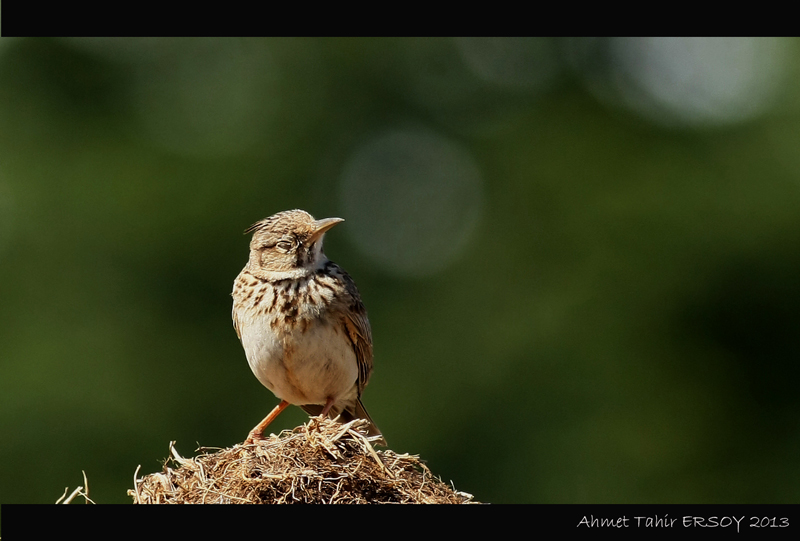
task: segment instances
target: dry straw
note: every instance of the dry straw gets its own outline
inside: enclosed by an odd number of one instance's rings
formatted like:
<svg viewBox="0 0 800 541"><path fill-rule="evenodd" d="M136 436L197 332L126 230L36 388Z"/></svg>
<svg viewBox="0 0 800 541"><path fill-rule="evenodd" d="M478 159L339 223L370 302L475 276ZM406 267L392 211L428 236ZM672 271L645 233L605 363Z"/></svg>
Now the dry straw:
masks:
<svg viewBox="0 0 800 541"><path fill-rule="evenodd" d="M162 473L155 473L138 479L138 468L134 478L134 490L128 491L135 503L150 504L213 503L427 503L451 504L474 503L472 495L457 491L433 475L417 456L373 449L371 442L376 438L366 436L368 422L358 419L343 425L331 420L314 417L306 424L253 445L239 445L213 452L208 451L194 458L183 458L170 443L171 456Z"/></svg>

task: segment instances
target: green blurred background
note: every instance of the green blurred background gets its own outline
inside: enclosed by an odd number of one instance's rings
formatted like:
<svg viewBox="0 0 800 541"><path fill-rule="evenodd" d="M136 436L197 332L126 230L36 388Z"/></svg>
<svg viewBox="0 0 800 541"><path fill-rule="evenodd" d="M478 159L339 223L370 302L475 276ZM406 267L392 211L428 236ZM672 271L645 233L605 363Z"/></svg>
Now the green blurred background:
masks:
<svg viewBox="0 0 800 541"><path fill-rule="evenodd" d="M363 399L394 450L422 455L434 472L485 502L748 502L800 502L800 400L797 393L800 346L800 62L797 40L774 39L0 39L0 502L52 502L87 476L96 502L126 502L137 464L144 474L160 470L171 439L185 457L199 446L225 447L239 442L278 401L251 373L230 321L232 282L248 258L247 225L292 207L347 220L326 236L326 253L354 277L370 314L375 342L375 371ZM289 408L270 429L277 432L308 419L299 408Z"/></svg>

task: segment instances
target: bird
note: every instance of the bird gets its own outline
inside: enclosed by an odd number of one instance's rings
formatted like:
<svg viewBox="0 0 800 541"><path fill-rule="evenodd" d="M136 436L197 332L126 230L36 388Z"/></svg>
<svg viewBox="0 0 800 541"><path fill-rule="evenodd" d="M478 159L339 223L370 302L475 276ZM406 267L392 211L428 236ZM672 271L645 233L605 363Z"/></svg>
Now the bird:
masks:
<svg viewBox="0 0 800 541"><path fill-rule="evenodd" d="M322 238L331 228L344 221L340 218L316 219L305 211L297 209L280 212L257 222L244 231L251 235L249 260L234 281L232 317L234 328L241 342L249 365L256 378L281 401L248 435L245 445L263 440L264 429L290 404L299 406L311 416L325 416L345 422L362 418L369 422L367 433L378 444L385 445L385 440L364 406L361 397L373 370L373 347L371 327L359 291L350 275L324 255Z"/></svg>

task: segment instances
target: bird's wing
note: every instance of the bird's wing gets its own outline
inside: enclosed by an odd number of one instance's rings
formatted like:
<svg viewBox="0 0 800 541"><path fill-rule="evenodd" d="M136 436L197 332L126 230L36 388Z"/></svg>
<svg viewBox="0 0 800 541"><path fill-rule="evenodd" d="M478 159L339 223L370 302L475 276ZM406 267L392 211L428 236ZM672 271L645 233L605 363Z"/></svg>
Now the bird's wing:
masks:
<svg viewBox="0 0 800 541"><path fill-rule="evenodd" d="M349 337L353 345L358 367L358 377L357 382L358 386L359 396L368 382L371 373L373 368L373 352L371 330L363 304L357 299L356 304L349 311L344 319L345 326Z"/></svg>
<svg viewBox="0 0 800 541"><path fill-rule="evenodd" d="M234 303L234 307L232 310L232 315L233 325L236 332L238 338L241 340L241 335L238 318L237 317L237 312L235 308L236 308Z"/></svg>
<svg viewBox="0 0 800 541"><path fill-rule="evenodd" d="M355 283L346 271L333 264L338 272L339 277L348 293L340 299L344 302L341 305L344 325L348 336L352 344L356 356L358 371L357 384L359 397L367 384L373 369L373 346L371 328L367 317L367 313Z"/></svg>

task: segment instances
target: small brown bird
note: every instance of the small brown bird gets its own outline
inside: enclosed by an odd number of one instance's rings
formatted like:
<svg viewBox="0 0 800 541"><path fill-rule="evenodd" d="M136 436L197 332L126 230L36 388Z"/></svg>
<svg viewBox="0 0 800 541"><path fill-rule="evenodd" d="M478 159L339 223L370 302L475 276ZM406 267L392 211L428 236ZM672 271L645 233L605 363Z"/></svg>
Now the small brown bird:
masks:
<svg viewBox="0 0 800 541"><path fill-rule="evenodd" d="M264 420L251 430L245 444L263 439L263 430L290 404L298 405L311 415L339 416L345 422L358 418L369 420L369 435L382 435L362 404L361 395L373 369L373 353L371 331L366 311L354 282L348 274L323 254L323 235L331 228L344 220L340 218L315 219L303 210L291 210L276 214L252 225L244 233L252 233L249 260L234 282L232 315L234 327L243 345L249 365L259 381L282 400Z"/></svg>

